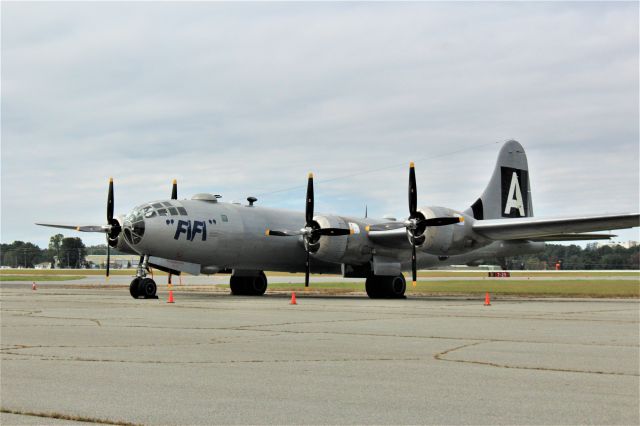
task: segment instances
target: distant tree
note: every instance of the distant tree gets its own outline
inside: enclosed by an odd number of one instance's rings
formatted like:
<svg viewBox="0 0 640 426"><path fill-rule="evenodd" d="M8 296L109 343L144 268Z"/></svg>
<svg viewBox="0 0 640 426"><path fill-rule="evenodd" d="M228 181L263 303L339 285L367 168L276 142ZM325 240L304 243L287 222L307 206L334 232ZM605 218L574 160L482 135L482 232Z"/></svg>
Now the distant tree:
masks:
<svg viewBox="0 0 640 426"><path fill-rule="evenodd" d="M60 263L60 251L64 237L64 235L60 234L56 234L51 237L48 248L48 253L50 261L54 263L54 267L59 267L59 264L55 265L56 258Z"/></svg>
<svg viewBox="0 0 640 426"><path fill-rule="evenodd" d="M86 262L85 258L86 256L86 248L81 239L77 237L73 238L63 238L60 249L60 262L63 267L72 268L80 268L84 266Z"/></svg>
<svg viewBox="0 0 640 426"><path fill-rule="evenodd" d="M2 244L0 247L0 262L2 265L14 267L25 267L29 268L46 260L46 253L41 250L38 246L29 242L15 241L10 244Z"/></svg>

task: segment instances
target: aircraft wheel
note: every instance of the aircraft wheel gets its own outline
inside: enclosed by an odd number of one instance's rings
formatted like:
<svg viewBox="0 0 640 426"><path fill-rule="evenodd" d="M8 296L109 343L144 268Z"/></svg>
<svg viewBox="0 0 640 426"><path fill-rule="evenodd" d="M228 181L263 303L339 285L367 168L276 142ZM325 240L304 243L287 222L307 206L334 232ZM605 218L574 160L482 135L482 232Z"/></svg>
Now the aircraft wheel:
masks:
<svg viewBox="0 0 640 426"><path fill-rule="evenodd" d="M234 295L246 295L246 282L245 277L241 277L231 276L230 279L230 284L231 294Z"/></svg>
<svg viewBox="0 0 640 426"><path fill-rule="evenodd" d="M133 298L136 299L140 296L139 290L139 283L141 279L139 278L134 278L130 284L130 293Z"/></svg>
<svg viewBox="0 0 640 426"><path fill-rule="evenodd" d="M405 298L406 285L406 281L403 275L401 274L397 276L374 276L368 277L365 283L365 287L367 294L370 298L385 298L389 299L398 298Z"/></svg>
<svg viewBox="0 0 640 426"><path fill-rule="evenodd" d="M405 298L406 285L406 281L403 275L401 274L398 276L390 277L388 281L388 298Z"/></svg>
<svg viewBox="0 0 640 426"><path fill-rule="evenodd" d="M248 294L258 296L260 296L264 294L267 288L267 279L265 274L261 271L258 276L254 277L250 277L247 281L248 286Z"/></svg>
<svg viewBox="0 0 640 426"><path fill-rule="evenodd" d="M156 283L151 278L145 278L140 281L139 290L140 294L147 298L155 298L157 288Z"/></svg>
<svg viewBox="0 0 640 426"><path fill-rule="evenodd" d="M366 278L365 287L368 297L374 299L381 297L381 287L382 283L381 282L380 277L374 276L370 276Z"/></svg>

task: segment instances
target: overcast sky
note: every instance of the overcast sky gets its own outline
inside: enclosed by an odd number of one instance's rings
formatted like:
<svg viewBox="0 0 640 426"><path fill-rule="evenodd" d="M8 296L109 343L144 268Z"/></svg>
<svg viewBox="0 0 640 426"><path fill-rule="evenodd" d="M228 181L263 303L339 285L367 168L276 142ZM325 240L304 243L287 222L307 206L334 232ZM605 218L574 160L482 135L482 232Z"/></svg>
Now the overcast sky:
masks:
<svg viewBox="0 0 640 426"><path fill-rule="evenodd" d="M554 3L17 3L1 2L2 62L1 241L29 240L45 248L54 230L33 225L37 221L89 224L105 223L108 177L114 176L116 213L125 213L145 201L169 197L171 180L178 178L180 199L201 191L222 194L225 201L242 201L255 194L260 205L303 210L307 172L316 173L316 211L362 216L367 204L370 216L407 215L407 164L416 161L419 204L466 209L488 183L502 141L519 139L528 153L535 216L555 216L637 211L639 207L639 3ZM91 244L103 243L101 235L67 232ZM622 240L639 239L638 229L618 232Z"/></svg>

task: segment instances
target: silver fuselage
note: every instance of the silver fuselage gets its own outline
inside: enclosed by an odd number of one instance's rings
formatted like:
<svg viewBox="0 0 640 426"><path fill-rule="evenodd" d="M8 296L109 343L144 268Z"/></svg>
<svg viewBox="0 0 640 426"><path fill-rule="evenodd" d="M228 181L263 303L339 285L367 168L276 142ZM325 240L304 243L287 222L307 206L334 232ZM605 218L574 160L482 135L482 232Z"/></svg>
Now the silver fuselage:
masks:
<svg viewBox="0 0 640 426"><path fill-rule="evenodd" d="M302 237L270 237L264 234L267 229L281 229L298 230L305 226L305 213L264 207L196 200L160 200L141 205L123 219L125 244L119 244L119 248L141 254L199 266L201 273L212 273L222 270L264 270L288 272L305 272L305 252ZM367 225L381 223L385 220L318 214L314 218L325 225L355 230L352 235L336 237L320 237L320 245L327 244L326 251L322 247L312 255L311 271L315 273L341 273L344 265L364 265L372 261L374 256L382 256L386 259L400 263L403 271L410 270L411 246L408 241L401 247L390 248L372 241L365 229ZM524 241L488 241L481 238L473 246L463 252L445 256L426 253L420 250L417 254L417 268L424 269L453 264L462 264L481 259L515 255L540 251L544 244ZM465 215L469 227L474 219Z"/></svg>

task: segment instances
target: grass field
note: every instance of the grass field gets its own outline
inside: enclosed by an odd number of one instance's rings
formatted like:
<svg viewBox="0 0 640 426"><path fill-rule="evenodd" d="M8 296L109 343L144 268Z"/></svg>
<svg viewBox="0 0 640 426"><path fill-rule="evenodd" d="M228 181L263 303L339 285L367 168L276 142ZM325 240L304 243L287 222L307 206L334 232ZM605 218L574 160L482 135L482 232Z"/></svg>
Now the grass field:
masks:
<svg viewBox="0 0 640 426"><path fill-rule="evenodd" d="M495 295L530 296L545 297L613 297L640 298L640 273L636 271L524 271L512 272L512 279L495 278L479 280L478 277L487 277L487 271L436 271L420 271L417 285L414 289L409 282L406 294L452 295L477 295L489 292ZM88 276L104 276L104 270L44 270L17 269L0 271L0 282L25 281L71 281ZM364 292L364 281L356 283L344 282L312 283L311 291L332 294ZM303 285L278 283L278 279L282 280L282 276L302 276L303 274L266 273L270 278L269 289L283 291L304 291ZM111 270L113 275L135 276L135 270ZM167 275L156 270L155 275ZM191 286L187 285L183 287L186 291ZM554 280L555 276L563 279ZM476 279L464 279L472 277Z"/></svg>
<svg viewBox="0 0 640 426"><path fill-rule="evenodd" d="M45 275L41 274L35 275L28 275L24 274L12 275L0 274L0 282L25 281L70 281L84 278L84 276L72 275Z"/></svg>
<svg viewBox="0 0 640 426"><path fill-rule="evenodd" d="M408 282L407 289L407 294L464 295L480 295L488 292L494 295L532 296L559 297L613 297L640 298L640 282L632 280L590 280L543 281L511 280L505 281L493 280L479 281L450 280L446 281L418 281L415 289ZM338 293L365 292L364 283L319 283L315 284L312 282L312 290L319 290ZM291 291L303 291L303 285L270 283L269 288L274 290Z"/></svg>

